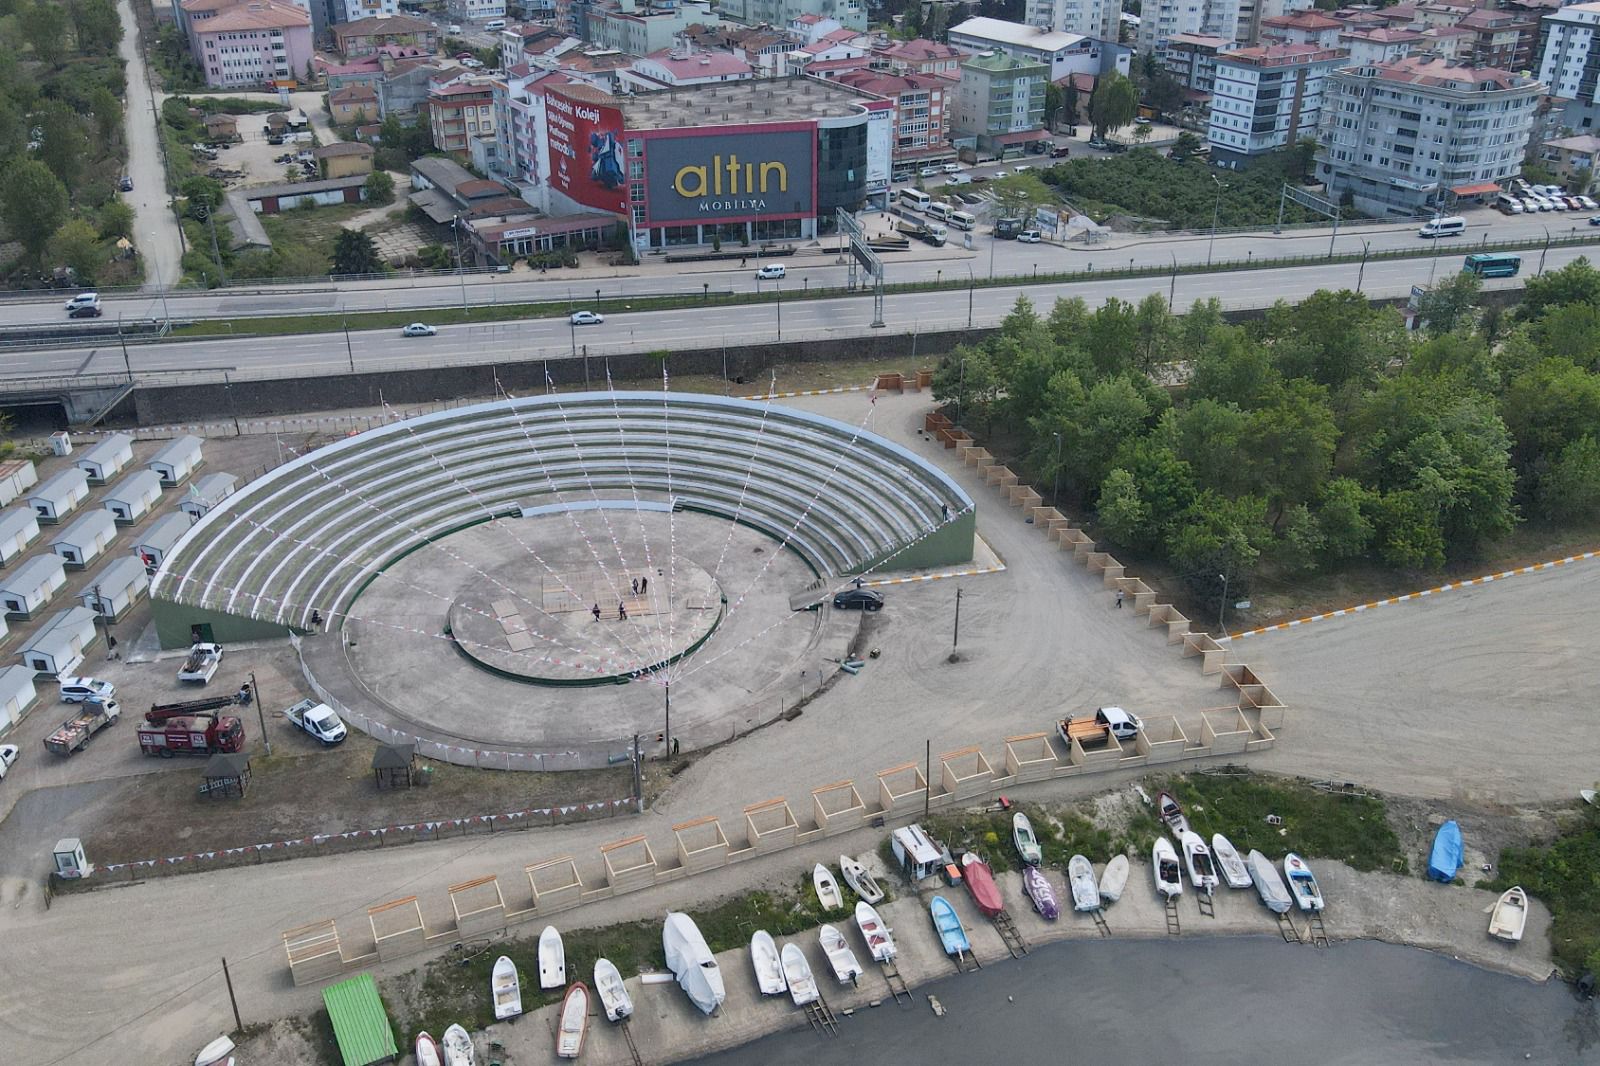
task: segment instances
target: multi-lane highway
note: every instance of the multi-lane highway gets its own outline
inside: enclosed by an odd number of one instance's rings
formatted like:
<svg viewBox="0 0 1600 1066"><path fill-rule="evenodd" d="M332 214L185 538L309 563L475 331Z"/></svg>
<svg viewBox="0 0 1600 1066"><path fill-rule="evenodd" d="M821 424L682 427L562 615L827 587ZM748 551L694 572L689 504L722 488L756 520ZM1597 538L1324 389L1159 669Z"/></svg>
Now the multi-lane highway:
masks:
<svg viewBox="0 0 1600 1066"><path fill-rule="evenodd" d="M604 271L495 274L396 280L242 287L201 292L146 293L103 297L105 319L187 319L416 309L424 319L427 309L479 304L593 300L597 290L604 297L666 293L754 291L757 258L753 251L744 262L669 264L652 259L639 267L620 267ZM992 240L986 232L974 235L974 249L966 250L953 230L951 246L938 250L915 244L908 253L885 253L888 283L1031 275L1041 273L1303 256L1360 255L1364 251L1423 247L1413 223L1343 227L1335 240L1326 228L1269 233L1166 235L1147 237L1113 234L1096 243L1034 244ZM1600 245L1600 227L1589 227L1585 217L1562 213L1507 218L1487 209L1472 213L1466 235L1437 242L1440 259L1453 258L1485 240L1533 240L1591 234ZM826 251L814 247L785 261L789 275L779 284L785 292L816 286L843 286L848 272L831 240ZM51 293L36 299L19 299L3 304L7 321L16 325L64 323L61 293ZM891 223L884 215L865 215L868 233L883 232Z"/></svg>
<svg viewBox="0 0 1600 1066"><path fill-rule="evenodd" d="M129 347L127 354L113 340L92 346L0 355L0 378L134 373L158 378L164 370L190 380L294 376L515 360L593 358L627 352L874 335L870 296L608 314L602 326L572 327L565 318L527 320L476 326L443 326L434 338L401 339L397 329L332 334L165 342ZM1200 300L1217 298L1228 308L1262 307L1281 299L1296 301L1321 288L1355 288L1375 296L1406 295L1412 286L1460 269L1460 247L1436 258L1335 264L1268 271L1259 270L1075 283L897 294L885 299L885 326L896 333L923 332L997 325L1021 294L1044 306L1059 296L1078 296L1095 305L1111 297L1134 301L1148 294L1171 295L1178 311ZM1551 249L1545 267L1553 269L1584 255L1585 247ZM1538 269L1539 251L1525 257L1524 277ZM1514 287L1522 278L1488 282L1489 287Z"/></svg>

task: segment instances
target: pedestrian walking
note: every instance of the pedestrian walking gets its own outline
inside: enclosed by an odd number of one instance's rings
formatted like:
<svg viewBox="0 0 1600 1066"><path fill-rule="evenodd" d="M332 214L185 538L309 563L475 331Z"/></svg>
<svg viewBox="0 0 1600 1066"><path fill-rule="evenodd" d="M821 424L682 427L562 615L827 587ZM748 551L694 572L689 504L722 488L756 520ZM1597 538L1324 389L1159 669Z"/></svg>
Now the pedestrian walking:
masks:
<svg viewBox="0 0 1600 1066"><path fill-rule="evenodd" d="M618 611L619 621L627 619L625 604L619 600Z"/></svg>
<svg viewBox="0 0 1600 1066"><path fill-rule="evenodd" d="M631 587L631 594L637 596L640 591L638 578L633 578L630 583Z"/></svg>
<svg viewBox="0 0 1600 1066"><path fill-rule="evenodd" d="M1116 593L1116 597L1115 602L1116 608L1121 609L1123 605L1124 595L1124 590L1119 588Z"/></svg>
<svg viewBox="0 0 1600 1066"><path fill-rule="evenodd" d="M947 503L941 503L941 511L943 520L948 521L950 516L949 507Z"/></svg>
<svg viewBox="0 0 1600 1066"><path fill-rule="evenodd" d="M595 620L597 621L601 620L601 610L598 605L598 603L595 603L592 608L592 613Z"/></svg>
<svg viewBox="0 0 1600 1066"><path fill-rule="evenodd" d="M647 592L648 584L648 577L644 577L640 579L639 588L639 594L643 595Z"/></svg>

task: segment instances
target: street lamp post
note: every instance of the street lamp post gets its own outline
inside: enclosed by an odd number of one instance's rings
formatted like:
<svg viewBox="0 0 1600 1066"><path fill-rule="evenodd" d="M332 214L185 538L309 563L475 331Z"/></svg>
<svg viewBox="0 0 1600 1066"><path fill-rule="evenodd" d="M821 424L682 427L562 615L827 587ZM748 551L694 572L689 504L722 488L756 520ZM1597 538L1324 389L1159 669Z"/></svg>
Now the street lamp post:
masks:
<svg viewBox="0 0 1600 1066"><path fill-rule="evenodd" d="M1052 506L1058 506L1059 500L1059 481L1061 469L1062 436L1060 432L1054 432L1055 445L1055 465L1052 496Z"/></svg>
<svg viewBox="0 0 1600 1066"><path fill-rule="evenodd" d="M1169 286L1169 312L1175 312L1175 288L1178 269L1175 253L1170 253L1172 258L1172 269L1171 278Z"/></svg>
<svg viewBox="0 0 1600 1066"><path fill-rule="evenodd" d="M1362 291L1362 287L1364 276L1364 269L1370 250L1370 241L1363 241L1363 253L1358 272L1358 281L1356 291L1358 294Z"/></svg>
<svg viewBox="0 0 1600 1066"><path fill-rule="evenodd" d="M342 321L343 333L347 348L347 355L349 362L351 373L355 373L355 366L353 358L353 350L348 329L348 325L347 321Z"/></svg>
<svg viewBox="0 0 1600 1066"><path fill-rule="evenodd" d="M1222 593L1221 602L1219 605L1219 629L1225 632L1224 625L1224 619L1227 602L1227 597L1228 577L1226 573L1218 575L1222 581Z"/></svg>
<svg viewBox="0 0 1600 1066"><path fill-rule="evenodd" d="M781 281L775 281L776 299L776 313L777 339L781 342L781 306L782 300L781 285Z"/></svg>
<svg viewBox="0 0 1600 1066"><path fill-rule="evenodd" d="M973 328L973 305L975 286L975 279L969 266L969 300L967 326L968 331Z"/></svg>
<svg viewBox="0 0 1600 1066"><path fill-rule="evenodd" d="M1546 238L1544 246L1541 252L1539 267L1536 276L1541 276L1545 267L1546 256L1548 252L1551 241L1551 236L1548 227L1544 227Z"/></svg>
<svg viewBox="0 0 1600 1066"><path fill-rule="evenodd" d="M468 312L468 304L464 273L464 261L462 257L460 241L460 217L458 213L452 221L452 226L455 248L458 278L459 279L462 299L462 306L464 317Z"/></svg>
<svg viewBox="0 0 1600 1066"><path fill-rule="evenodd" d="M1213 220L1208 244L1207 265L1211 265L1214 242L1219 220L1221 196L1226 187L1215 175L1209 175L1216 186L1216 194L1214 204Z"/></svg>

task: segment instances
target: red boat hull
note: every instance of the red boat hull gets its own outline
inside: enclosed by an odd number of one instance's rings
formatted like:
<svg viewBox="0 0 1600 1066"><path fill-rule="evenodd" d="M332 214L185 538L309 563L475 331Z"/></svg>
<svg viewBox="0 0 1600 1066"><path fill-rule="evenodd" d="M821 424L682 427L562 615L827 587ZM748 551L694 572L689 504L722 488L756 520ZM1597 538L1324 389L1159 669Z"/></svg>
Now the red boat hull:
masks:
<svg viewBox="0 0 1600 1066"><path fill-rule="evenodd" d="M970 855L963 858L964 880L969 893L978 909L987 916L994 917L1004 909L1001 894L995 881L992 870L986 862Z"/></svg>

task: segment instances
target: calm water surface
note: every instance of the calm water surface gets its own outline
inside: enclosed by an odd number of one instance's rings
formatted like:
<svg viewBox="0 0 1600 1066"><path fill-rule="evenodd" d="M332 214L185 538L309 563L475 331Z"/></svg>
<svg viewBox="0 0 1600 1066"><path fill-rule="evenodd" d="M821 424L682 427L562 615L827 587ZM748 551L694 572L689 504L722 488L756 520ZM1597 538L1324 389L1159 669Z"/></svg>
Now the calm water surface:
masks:
<svg viewBox="0 0 1600 1066"><path fill-rule="evenodd" d="M1193 938L1180 940L1070 942L1044 946L1018 962L992 963L977 973L950 977L916 990L912 1008L878 1007L841 1020L840 1036L826 1040L807 1030L788 1033L698 1061L709 1066L818 1066L822 1064L959 1064L963 1066L1159 1064L1264 1063L1303 1065L1404 1066L1411 1064L1600 1064L1600 1016L1594 1003L1580 1003L1564 984L1535 985L1419 950L1360 940L1323 950L1284 944L1276 938ZM938 1019L927 1005L930 992L948 1012Z"/></svg>

